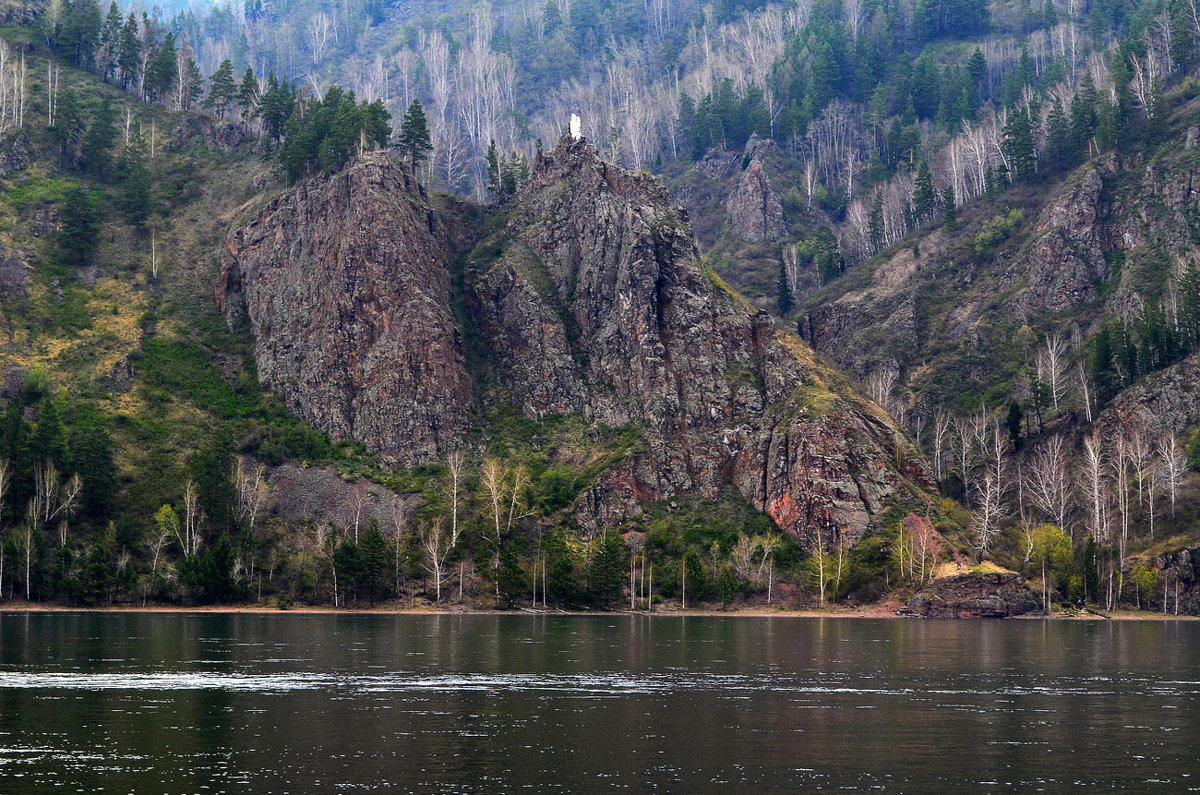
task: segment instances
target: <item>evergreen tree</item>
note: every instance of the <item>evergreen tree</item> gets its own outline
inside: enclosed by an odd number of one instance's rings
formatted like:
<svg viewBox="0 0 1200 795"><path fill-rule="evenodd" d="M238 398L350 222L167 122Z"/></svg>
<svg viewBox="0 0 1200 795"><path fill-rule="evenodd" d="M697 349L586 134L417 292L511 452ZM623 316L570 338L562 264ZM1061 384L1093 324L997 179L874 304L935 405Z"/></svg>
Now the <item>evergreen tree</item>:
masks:
<svg viewBox="0 0 1200 795"><path fill-rule="evenodd" d="M59 394L45 397L38 405L37 422L30 443L33 462L52 462L61 475L67 475L70 467L70 461L68 453L68 437L64 421L64 413L66 409L66 395L64 391Z"/></svg>
<svg viewBox="0 0 1200 795"><path fill-rule="evenodd" d="M790 314L795 305L794 296L790 286L785 263L781 261L780 264L777 288L777 304L780 315L785 317Z"/></svg>
<svg viewBox="0 0 1200 795"><path fill-rule="evenodd" d="M591 566L589 572L588 589L592 598L602 605L606 605L620 595L624 581L626 549L623 538L617 532L609 530L604 533L599 541L598 548L593 555Z"/></svg>
<svg viewBox="0 0 1200 795"><path fill-rule="evenodd" d="M728 607L734 599L736 594L736 584L731 567L727 565L722 567L718 581L718 597L723 607Z"/></svg>
<svg viewBox="0 0 1200 795"><path fill-rule="evenodd" d="M1063 111L1060 103L1056 100L1052 106L1048 115L1046 127L1045 142L1046 159L1049 167L1056 169L1064 169L1070 166L1069 126L1066 115Z"/></svg>
<svg viewBox="0 0 1200 795"><path fill-rule="evenodd" d="M127 90L137 81L141 64L142 44L139 34L139 27L135 15L131 12L128 16L121 31L118 48L117 61L120 77L120 85L123 90Z"/></svg>
<svg viewBox="0 0 1200 795"><path fill-rule="evenodd" d="M427 122L420 100L414 99L406 111L401 124L399 146L402 153L409 161L411 168L415 174L418 167L428 156L432 148Z"/></svg>
<svg viewBox="0 0 1200 795"><path fill-rule="evenodd" d="M84 119L77 94L71 88L63 88L59 94L55 124L49 131L52 138L56 143L60 159L65 158L73 161L75 149L85 129Z"/></svg>
<svg viewBox="0 0 1200 795"><path fill-rule="evenodd" d="M914 220L917 225L922 225L930 220L936 203L937 197L933 184L931 173L926 161L923 159L919 162L913 196L913 206Z"/></svg>
<svg viewBox="0 0 1200 795"><path fill-rule="evenodd" d="M61 213L62 225L57 235L57 243L67 265L74 267L81 267L89 263L93 255L98 235L100 218L90 193L84 187L73 187L67 192Z"/></svg>
<svg viewBox="0 0 1200 795"><path fill-rule="evenodd" d="M707 570L700 555L695 548L689 547L683 555L682 562L683 575L686 579L686 593L689 604L696 604L708 598L710 589Z"/></svg>
<svg viewBox="0 0 1200 795"><path fill-rule="evenodd" d="M525 571L521 568L519 548L515 541L509 541L502 549L500 555L499 568L497 572L497 586L503 607L511 607L514 599L521 595L528 593L528 578Z"/></svg>
<svg viewBox="0 0 1200 795"><path fill-rule="evenodd" d="M162 45L147 64L143 84L148 99L158 101L165 104L167 97L177 89L177 53L174 34L168 32Z"/></svg>
<svg viewBox="0 0 1200 795"><path fill-rule="evenodd" d="M111 150L114 146L117 134L115 123L115 115L111 104L106 98L100 104L84 137L81 149L81 164L87 173L97 176L103 176L108 170L111 163Z"/></svg>
<svg viewBox="0 0 1200 795"><path fill-rule="evenodd" d="M124 21L116 0L112 0L106 16L101 36L101 51L98 66L101 71L102 78L106 81L110 80L118 67L118 60Z"/></svg>
<svg viewBox="0 0 1200 795"><path fill-rule="evenodd" d="M243 123L247 123L257 115L260 91L259 84L251 68L247 67L237 94L237 100Z"/></svg>
<svg viewBox="0 0 1200 795"><path fill-rule="evenodd" d="M268 74L267 86L259 98L256 113L262 119L264 128L273 141L278 142L283 138L286 126L296 107L296 89L288 80L278 81L272 71Z"/></svg>
<svg viewBox="0 0 1200 795"><path fill-rule="evenodd" d="M366 144L364 148L381 148L387 146L391 137L392 129L388 123L392 117L381 100L378 99L371 103L362 102L359 107L359 121L362 137Z"/></svg>
<svg viewBox="0 0 1200 795"><path fill-rule="evenodd" d="M942 196L943 221L945 226L949 230L957 229L956 198L954 189L952 183L948 183L943 191Z"/></svg>
<svg viewBox="0 0 1200 795"><path fill-rule="evenodd" d="M214 111L218 119L223 119L237 94L237 89L231 61L227 59L222 61L218 68L209 79L210 86L208 94L203 103L204 107Z"/></svg>
<svg viewBox="0 0 1200 795"><path fill-rule="evenodd" d="M181 91L181 99L182 109L189 110L200 101L205 92L204 86L205 82L199 67L193 57L189 55L186 60L184 72L184 85Z"/></svg>
<svg viewBox="0 0 1200 795"><path fill-rule="evenodd" d="M883 246L884 240L884 230L883 201L881 192L876 191L873 201L868 223L868 233L872 250L877 251Z"/></svg>
<svg viewBox="0 0 1200 795"><path fill-rule="evenodd" d="M1024 415L1019 402L1015 400L1010 400L1005 420L1005 426L1008 432L1011 445L1014 452L1019 452L1021 447L1021 427L1024 420Z"/></svg>
<svg viewBox="0 0 1200 795"><path fill-rule="evenodd" d="M382 596L383 586L386 581L384 576L387 566L387 543L382 533L378 519L372 516L362 538L359 550L361 581L372 606L374 606L377 596Z"/></svg>
<svg viewBox="0 0 1200 795"><path fill-rule="evenodd" d="M494 139L490 141L486 156L488 180L488 191L498 200L502 199L501 164L497 146Z"/></svg>
<svg viewBox="0 0 1200 795"><path fill-rule="evenodd" d="M1011 165L1014 180L1025 181L1032 179L1036 171L1036 154L1033 133L1029 116L1024 108L1017 108L1010 111L1004 129L1004 139L1003 146L1007 157Z"/></svg>
<svg viewBox="0 0 1200 795"><path fill-rule="evenodd" d="M117 161L116 173L121 182L118 204L126 223L138 227L144 226L150 215L152 207L152 178L146 163L145 145L139 133L135 133Z"/></svg>
<svg viewBox="0 0 1200 795"><path fill-rule="evenodd" d="M73 410L69 449L70 453L68 471L80 473L83 479L83 490L81 496L83 515L98 521L106 520L110 513L116 486L116 472L113 443L107 427L107 419L102 410L92 404L81 404Z"/></svg>

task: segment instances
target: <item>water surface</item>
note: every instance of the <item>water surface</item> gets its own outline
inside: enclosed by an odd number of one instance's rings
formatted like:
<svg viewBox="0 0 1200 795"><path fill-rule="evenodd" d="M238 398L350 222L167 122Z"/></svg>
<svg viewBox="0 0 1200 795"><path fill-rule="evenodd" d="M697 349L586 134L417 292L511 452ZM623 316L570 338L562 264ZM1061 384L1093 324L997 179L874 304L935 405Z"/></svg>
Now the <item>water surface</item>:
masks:
<svg viewBox="0 0 1200 795"><path fill-rule="evenodd" d="M495 792L522 789L673 791L726 788L927 791L966 786L1026 791L1123 788L1176 792L1200 789L1200 622L979 622L739 617L534 616L68 613L0 613L0 792L50 790L259 792L365 790Z"/></svg>

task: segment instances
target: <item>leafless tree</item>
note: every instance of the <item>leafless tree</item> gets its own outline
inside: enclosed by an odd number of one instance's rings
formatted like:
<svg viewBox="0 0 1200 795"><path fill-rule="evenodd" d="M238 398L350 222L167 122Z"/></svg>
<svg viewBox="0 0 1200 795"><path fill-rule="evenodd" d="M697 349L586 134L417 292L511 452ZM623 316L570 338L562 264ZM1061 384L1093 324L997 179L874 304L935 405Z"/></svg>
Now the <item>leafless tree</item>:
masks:
<svg viewBox="0 0 1200 795"><path fill-rule="evenodd" d="M934 416L932 447L932 461L935 480L939 483L945 478L946 472L945 461L947 445L951 438L953 426L953 416L943 409L938 409Z"/></svg>
<svg viewBox="0 0 1200 795"><path fill-rule="evenodd" d="M252 535L267 495L268 487L264 480L265 466L260 463L249 469L243 456L236 456L233 468L233 479L237 500L236 521L247 526Z"/></svg>
<svg viewBox="0 0 1200 795"><path fill-rule="evenodd" d="M1157 446L1158 455L1161 462L1161 484L1167 491L1171 504L1172 518L1175 514L1175 507L1178 488L1187 470L1187 462L1180 449L1177 433L1171 431L1159 439Z"/></svg>
<svg viewBox="0 0 1200 795"><path fill-rule="evenodd" d="M1082 362L1077 364L1077 382L1079 385L1083 401L1085 412L1085 418L1089 424L1093 422L1092 405L1090 385L1090 381L1084 369Z"/></svg>
<svg viewBox="0 0 1200 795"><path fill-rule="evenodd" d="M184 552L185 558L192 556L198 552L200 544L199 530L200 514L198 499L198 493L194 481L189 479L185 487L184 498L184 535L181 540Z"/></svg>
<svg viewBox="0 0 1200 795"><path fill-rule="evenodd" d="M1124 570L1131 520L1130 463L1129 441L1126 428L1122 427L1114 434L1112 455L1109 462L1117 504L1120 527L1118 542L1119 565Z"/></svg>
<svg viewBox="0 0 1200 795"><path fill-rule="evenodd" d="M1056 415L1060 414L1060 402L1064 397L1067 383L1066 370L1066 359L1069 350L1067 342L1058 331L1047 336L1044 346L1039 353L1037 359L1037 368L1041 379L1049 389L1052 402Z"/></svg>
<svg viewBox="0 0 1200 795"><path fill-rule="evenodd" d="M451 452L447 458L447 468L449 479L446 489L451 509L451 531L450 544L452 548L458 544L458 514L465 473L466 457L460 449Z"/></svg>
<svg viewBox="0 0 1200 795"><path fill-rule="evenodd" d="M984 454L982 472L974 481L975 497L975 507L973 522L977 550L980 560L986 555L1001 529L1001 524L1007 515L1005 500L1008 490L1005 455L1007 443L997 420L984 424L981 449Z"/></svg>
<svg viewBox="0 0 1200 795"><path fill-rule="evenodd" d="M441 587L445 572L445 566L446 560L452 548L443 530L443 524L441 519L436 519L429 527L423 537L422 543L425 554L423 564L426 571L433 576L435 584L435 601L440 602Z"/></svg>
<svg viewBox="0 0 1200 795"><path fill-rule="evenodd" d="M319 63L322 59L333 33L333 22L329 15L323 12L318 12L309 19L305 30L313 64Z"/></svg>
<svg viewBox="0 0 1200 795"><path fill-rule="evenodd" d="M1081 473L1081 486L1087 500L1088 533L1099 542L1104 544L1108 539L1108 525L1106 507L1106 482L1107 458L1103 443L1098 431L1093 429L1092 433L1084 436Z"/></svg>
<svg viewBox="0 0 1200 795"><path fill-rule="evenodd" d="M1065 532L1072 533L1068 524L1068 514L1071 502L1071 483L1068 465L1068 453L1062 436L1056 434L1044 442L1030 458L1022 470L1025 490L1036 508L1048 519Z"/></svg>

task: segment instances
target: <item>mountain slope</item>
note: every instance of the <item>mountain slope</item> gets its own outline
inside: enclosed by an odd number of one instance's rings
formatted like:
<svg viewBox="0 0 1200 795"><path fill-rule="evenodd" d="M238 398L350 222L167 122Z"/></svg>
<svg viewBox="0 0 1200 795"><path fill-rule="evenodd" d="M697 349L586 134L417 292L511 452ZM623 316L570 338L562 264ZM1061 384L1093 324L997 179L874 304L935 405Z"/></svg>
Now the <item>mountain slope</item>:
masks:
<svg viewBox="0 0 1200 795"><path fill-rule="evenodd" d="M428 438L421 428L461 429L468 392L461 362L476 358L477 409L505 402L527 417L579 413L592 427L641 429L645 444L592 483L576 504L576 516L585 527L612 526L638 514L644 503L693 494L715 500L727 483L797 538L860 538L889 498L919 490L924 477L915 452L883 412L863 400L766 315L749 308L700 263L684 214L654 179L607 165L588 142L566 139L538 157L529 183L511 206L502 229L479 241L462 266L466 328L446 326L447 314L419 332L394 333L415 295L444 296L447 274L458 267L440 239L446 224L394 164L380 155L362 160L340 175L307 181L276 200L249 226L232 234L222 289L227 307L240 293L249 312L260 370L302 415L335 436L351 433L391 461L430 461L466 442L454 433ZM401 382L369 373L365 365L385 356L402 371L429 376L429 394L448 396L439 401L410 400ZM390 424L346 424L329 410L346 402L393 419ZM300 380L318 373L328 386L306 391ZM476 340L482 353L467 357L458 340ZM340 293L354 294L352 316L346 315ZM414 422L413 414L433 410L438 416ZM320 330L316 336L296 332L298 324ZM393 187L407 186L407 197L397 201ZM326 253L314 268L315 246ZM347 371L341 382L326 376Z"/></svg>

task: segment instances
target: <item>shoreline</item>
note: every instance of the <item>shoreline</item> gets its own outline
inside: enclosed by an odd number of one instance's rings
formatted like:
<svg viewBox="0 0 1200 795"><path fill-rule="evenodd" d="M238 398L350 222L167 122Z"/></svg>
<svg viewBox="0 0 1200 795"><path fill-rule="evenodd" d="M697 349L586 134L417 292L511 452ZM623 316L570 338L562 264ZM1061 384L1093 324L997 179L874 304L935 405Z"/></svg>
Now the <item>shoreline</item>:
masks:
<svg viewBox="0 0 1200 795"><path fill-rule="evenodd" d="M903 603L891 603L855 608L839 608L822 610L755 607L725 610L707 608L686 610L666 608L652 612L631 610L487 609L464 607L441 609L429 607L389 607L338 608L316 605L300 605L283 609L265 605L145 606L121 605L98 607L16 603L0 605L0 614L73 613L217 614L234 615L409 615L432 616L521 616L612 617L616 616L669 617L822 618L855 619L930 620L914 616L898 615L895 611ZM1084 613L1055 613L1048 616L1041 613L1032 613L999 620L1148 621L1200 621L1198 616L1154 613L1143 611L1117 611L1107 615L1090 612ZM970 618L941 619L943 620L997 620Z"/></svg>

